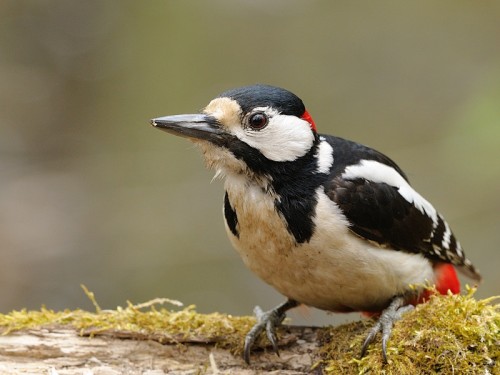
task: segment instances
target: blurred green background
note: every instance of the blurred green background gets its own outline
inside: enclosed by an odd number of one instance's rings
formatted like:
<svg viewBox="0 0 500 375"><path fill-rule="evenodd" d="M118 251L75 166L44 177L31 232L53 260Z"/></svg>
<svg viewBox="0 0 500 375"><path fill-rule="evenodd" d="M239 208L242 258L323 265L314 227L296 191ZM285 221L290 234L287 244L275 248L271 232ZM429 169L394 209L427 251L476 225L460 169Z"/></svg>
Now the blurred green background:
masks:
<svg viewBox="0 0 500 375"><path fill-rule="evenodd" d="M284 299L245 268L226 238L221 213L223 191L221 182L210 183L213 173L205 170L199 153L189 142L152 129L148 119L169 114L198 112L209 100L225 89L258 82L285 87L302 97L321 131L352 139L385 152L406 170L414 186L445 215L473 262L481 269L485 279L477 295L483 297L500 293L500 2L434 1L407 2L262 0L96 1L3 1L0 5L0 312L26 308L93 308L79 287L81 282L94 292L103 309L163 296L197 305L201 312L217 311L249 315L256 303L268 309ZM339 321L314 310L308 323ZM309 313L293 314L295 322Z"/></svg>

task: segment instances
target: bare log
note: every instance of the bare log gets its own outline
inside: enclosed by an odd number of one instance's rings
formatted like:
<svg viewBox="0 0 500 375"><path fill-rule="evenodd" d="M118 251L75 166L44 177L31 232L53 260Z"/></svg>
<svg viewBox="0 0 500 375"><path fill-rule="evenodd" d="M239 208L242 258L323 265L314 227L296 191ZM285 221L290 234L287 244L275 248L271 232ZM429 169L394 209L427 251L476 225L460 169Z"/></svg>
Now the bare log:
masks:
<svg viewBox="0 0 500 375"><path fill-rule="evenodd" d="M240 356L235 356L226 349L219 348L215 345L198 343L160 344L156 341L123 332L104 332L96 337L81 336L75 328L59 326L17 331L0 337L0 374L27 374L74 375L78 374L93 375L138 374L158 375L163 374L260 374L264 372L287 374L308 374L316 358L318 329L301 327L289 327L281 341L280 357L270 352L261 352L255 355L253 365L247 366Z"/></svg>

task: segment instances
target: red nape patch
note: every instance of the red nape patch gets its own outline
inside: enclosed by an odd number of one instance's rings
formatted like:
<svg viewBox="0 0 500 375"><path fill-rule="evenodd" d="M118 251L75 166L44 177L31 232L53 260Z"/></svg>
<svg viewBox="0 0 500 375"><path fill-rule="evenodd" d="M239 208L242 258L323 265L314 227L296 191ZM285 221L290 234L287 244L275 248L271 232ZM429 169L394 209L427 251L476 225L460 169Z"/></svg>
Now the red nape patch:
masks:
<svg viewBox="0 0 500 375"><path fill-rule="evenodd" d="M311 116L307 110L305 110L301 117L301 118L309 123L311 127L314 132L317 132L316 126L314 121Z"/></svg>

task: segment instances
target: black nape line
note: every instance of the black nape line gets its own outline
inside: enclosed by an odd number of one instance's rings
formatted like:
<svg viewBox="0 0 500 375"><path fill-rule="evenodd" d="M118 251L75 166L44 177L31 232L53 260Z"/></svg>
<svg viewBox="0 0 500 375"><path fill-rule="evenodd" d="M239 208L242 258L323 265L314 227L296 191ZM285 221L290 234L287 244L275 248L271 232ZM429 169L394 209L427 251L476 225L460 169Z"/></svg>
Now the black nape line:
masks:
<svg viewBox="0 0 500 375"><path fill-rule="evenodd" d="M286 221L288 230L299 244L308 242L314 234L315 226L313 219L317 203L317 189L324 184L329 174L317 173L317 159L315 155L317 151L317 143L315 146L304 156L292 162L283 162L286 163L293 163L296 169L290 166L286 166L283 170L293 170L293 173L281 173L277 174L275 170L271 172L273 189L279 197L275 202L276 209L279 211Z"/></svg>
<svg viewBox="0 0 500 375"><path fill-rule="evenodd" d="M315 208L317 203L316 190L328 179L328 174L317 173L318 168L316 155L319 144L319 137L311 149L303 156L292 161L277 162L267 159L262 153L243 142L232 143L230 150L236 158L243 160L251 170L257 175L265 176L270 182L270 187L276 196L275 203L276 209L286 221L287 229L298 244L308 242L314 233L315 226L313 221ZM231 223L233 219L231 204L225 203L226 220L233 234L237 233L236 223Z"/></svg>

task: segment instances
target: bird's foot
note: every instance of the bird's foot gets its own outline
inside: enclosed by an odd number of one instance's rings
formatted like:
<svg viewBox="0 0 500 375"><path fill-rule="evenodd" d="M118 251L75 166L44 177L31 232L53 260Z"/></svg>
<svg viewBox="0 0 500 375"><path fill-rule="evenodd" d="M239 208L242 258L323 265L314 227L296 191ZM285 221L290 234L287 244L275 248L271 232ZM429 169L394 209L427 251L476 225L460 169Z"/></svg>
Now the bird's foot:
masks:
<svg viewBox="0 0 500 375"><path fill-rule="evenodd" d="M250 356L251 350L260 334L265 330L267 337L271 344L275 353L279 356L278 344L276 334L276 328L282 323L286 316L286 311L298 305L298 303L289 299L288 301L271 310L264 312L259 306L255 306L254 313L257 319L257 322L248 333L245 338L243 357L246 363L250 365Z"/></svg>
<svg viewBox="0 0 500 375"><path fill-rule="evenodd" d="M365 355L369 345L374 339L378 332L382 332L382 353L384 362L387 363L387 343L391 333L394 322L400 319L404 313L415 308L411 305L405 305L406 299L402 297L396 297L386 309L382 313L379 319L370 331L363 344L361 351L361 358Z"/></svg>

